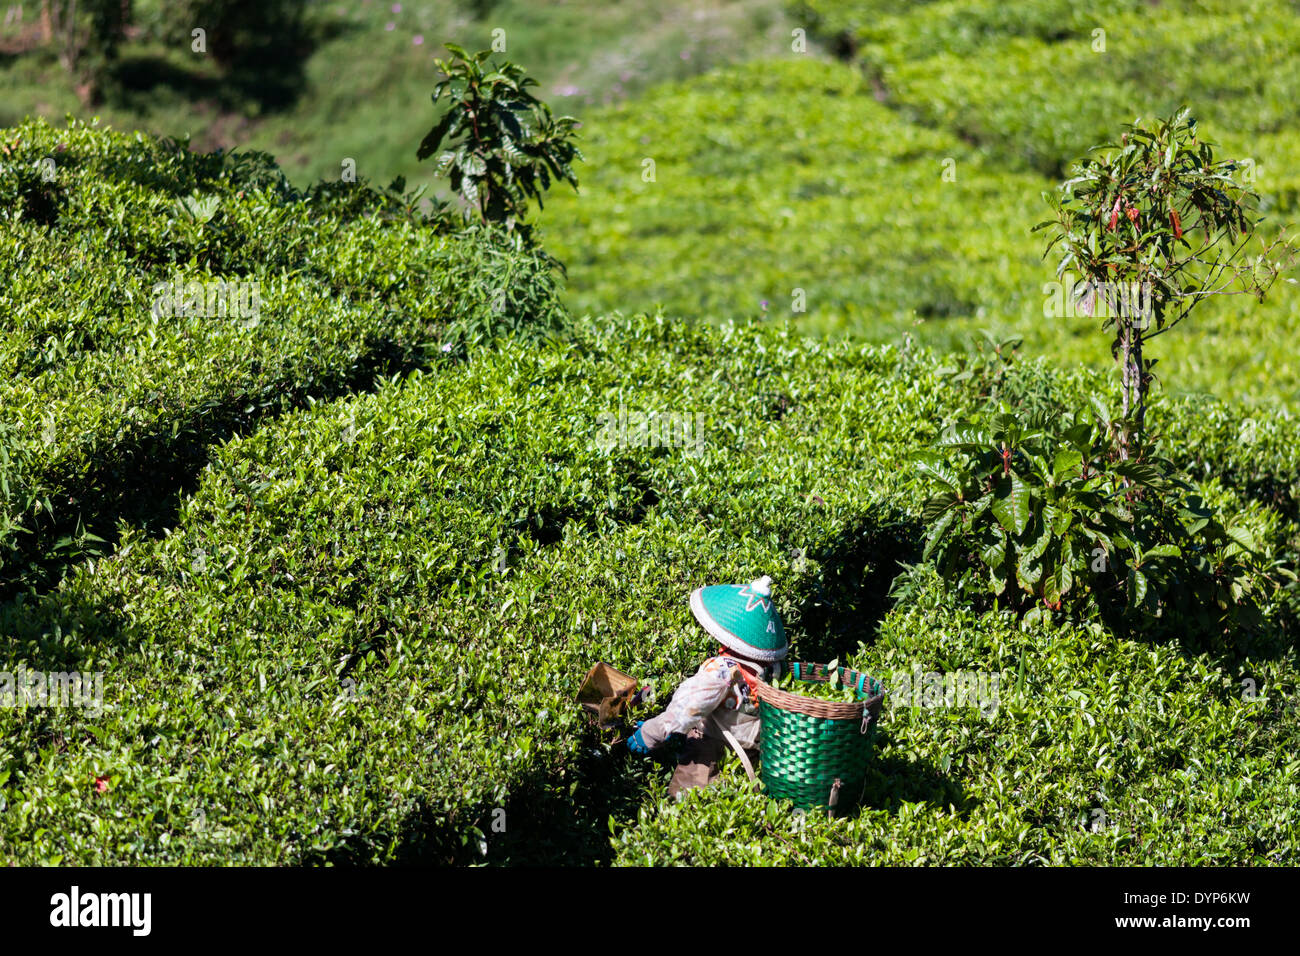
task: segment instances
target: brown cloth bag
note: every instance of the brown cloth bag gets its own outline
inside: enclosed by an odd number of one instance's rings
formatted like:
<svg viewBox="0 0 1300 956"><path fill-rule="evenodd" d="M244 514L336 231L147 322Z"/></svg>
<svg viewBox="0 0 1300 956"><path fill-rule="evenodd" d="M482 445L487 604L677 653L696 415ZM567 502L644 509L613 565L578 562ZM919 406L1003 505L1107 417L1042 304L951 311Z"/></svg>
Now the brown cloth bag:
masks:
<svg viewBox="0 0 1300 956"><path fill-rule="evenodd" d="M708 786L714 783L718 777L721 758L728 749L728 743L722 738L704 734L699 727L688 733L678 765L669 785L669 796L676 798L683 790ZM746 748L745 753L752 765L757 762L759 754L758 748Z"/></svg>

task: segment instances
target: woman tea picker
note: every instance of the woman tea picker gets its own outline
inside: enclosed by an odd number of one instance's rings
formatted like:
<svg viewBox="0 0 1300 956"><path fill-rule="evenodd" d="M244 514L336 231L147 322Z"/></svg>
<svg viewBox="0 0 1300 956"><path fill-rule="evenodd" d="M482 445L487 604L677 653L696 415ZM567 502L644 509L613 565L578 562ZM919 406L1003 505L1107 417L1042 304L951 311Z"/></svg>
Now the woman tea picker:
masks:
<svg viewBox="0 0 1300 956"><path fill-rule="evenodd" d="M679 686L664 713L641 724L627 742L630 751L645 757L675 734L686 734L685 746L670 785L670 795L677 796L681 790L713 784L718 774L718 764L728 745L724 732L729 732L752 762L757 757L760 727L756 686L759 679L769 682L779 675L780 664L789 652L782 621L771 599L771 578L766 576L747 585L722 585L702 587L691 593L690 608L705 631L722 644L717 655L705 660L695 675Z"/></svg>

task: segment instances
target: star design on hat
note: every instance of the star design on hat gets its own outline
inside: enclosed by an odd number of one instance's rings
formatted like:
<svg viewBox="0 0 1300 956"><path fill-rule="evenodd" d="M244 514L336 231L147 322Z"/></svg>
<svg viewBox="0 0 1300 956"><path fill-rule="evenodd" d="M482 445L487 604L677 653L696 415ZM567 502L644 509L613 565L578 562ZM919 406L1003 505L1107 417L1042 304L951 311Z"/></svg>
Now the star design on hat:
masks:
<svg viewBox="0 0 1300 956"><path fill-rule="evenodd" d="M770 599L752 591L751 585L737 586L739 590L739 595L745 598L747 602L746 611L751 611L757 606L761 606L764 611L770 611Z"/></svg>

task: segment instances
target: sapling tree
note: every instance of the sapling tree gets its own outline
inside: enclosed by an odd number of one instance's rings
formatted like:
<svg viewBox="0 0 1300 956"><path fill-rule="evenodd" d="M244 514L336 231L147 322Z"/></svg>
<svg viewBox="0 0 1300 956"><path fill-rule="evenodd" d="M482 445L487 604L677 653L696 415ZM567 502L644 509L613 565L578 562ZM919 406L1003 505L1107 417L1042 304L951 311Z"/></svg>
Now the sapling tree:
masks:
<svg viewBox="0 0 1300 956"><path fill-rule="evenodd" d="M438 153L437 172L448 175L451 187L483 221L497 223L527 239L530 230L524 221L530 199L543 206L543 194L554 181L566 181L576 189L578 182L571 165L584 157L574 142L577 120L570 116L555 117L548 106L528 92L537 83L517 64L489 62L490 50L470 55L456 44L446 43L454 58L436 61L446 78L437 84L431 97L436 108L446 99L447 109L419 145L416 158L422 160Z"/></svg>
<svg viewBox="0 0 1300 956"><path fill-rule="evenodd" d="M1057 215L1034 228L1052 230L1044 256L1059 246L1058 279L1069 277L1066 294L1079 296L1082 311L1104 317L1103 329L1113 331L1112 351L1121 371L1120 456L1127 459L1143 430L1148 393L1156 361L1146 357L1147 343L1178 325L1200 302L1217 295L1244 294L1262 299L1279 274L1295 262L1295 246L1280 233L1254 256L1244 254L1258 224L1258 196L1234 178L1245 164L1216 157L1214 146L1198 138L1195 118L1186 109L1150 125L1130 124L1118 143L1094 147L1093 156L1078 164L1057 195L1047 197Z"/></svg>

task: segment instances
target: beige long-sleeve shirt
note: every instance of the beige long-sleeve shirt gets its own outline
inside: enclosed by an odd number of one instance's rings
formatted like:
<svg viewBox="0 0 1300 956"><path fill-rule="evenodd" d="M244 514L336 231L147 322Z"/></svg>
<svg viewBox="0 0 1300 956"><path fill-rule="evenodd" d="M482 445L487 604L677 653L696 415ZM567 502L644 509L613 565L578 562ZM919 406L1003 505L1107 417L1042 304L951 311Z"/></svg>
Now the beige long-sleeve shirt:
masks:
<svg viewBox="0 0 1300 956"><path fill-rule="evenodd" d="M757 700L744 668L736 659L724 655L707 659L695 674L677 688L666 710L658 716L645 722L641 728L642 738L650 748L658 747L673 733L685 734L699 726L705 735L722 738L722 729L730 731L743 748L757 748L759 739L760 725ZM773 670L769 666L759 673L763 679L769 681Z"/></svg>

